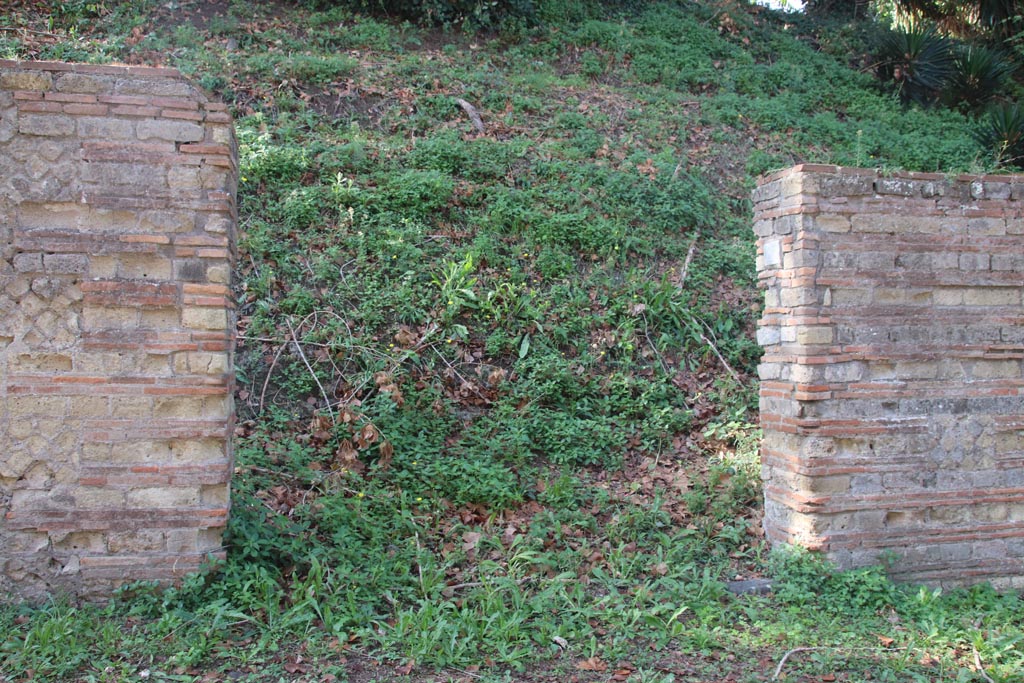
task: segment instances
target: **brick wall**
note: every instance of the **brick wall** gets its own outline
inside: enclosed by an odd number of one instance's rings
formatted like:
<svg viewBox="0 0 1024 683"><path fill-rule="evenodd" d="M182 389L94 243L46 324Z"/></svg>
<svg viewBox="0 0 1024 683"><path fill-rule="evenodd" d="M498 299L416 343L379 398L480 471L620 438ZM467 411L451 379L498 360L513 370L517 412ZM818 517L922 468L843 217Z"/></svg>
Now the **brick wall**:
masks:
<svg viewBox="0 0 1024 683"><path fill-rule="evenodd" d="M911 174L883 177L870 170L805 165L764 177L754 194L759 274L765 290L765 308L757 336L765 351L760 369L767 535L773 543L797 544L824 551L844 568L890 560L896 579L956 585L986 580L1000 586L1024 587L1024 308L1021 303L1024 272L1024 177Z"/></svg>
<svg viewBox="0 0 1024 683"><path fill-rule="evenodd" d="M233 317L230 287L235 221L236 155L231 120L226 110L169 69L0 61L0 570L0 589L29 597L56 590L96 596L127 580L167 580L197 567L209 553L218 554L227 513L230 453Z"/></svg>

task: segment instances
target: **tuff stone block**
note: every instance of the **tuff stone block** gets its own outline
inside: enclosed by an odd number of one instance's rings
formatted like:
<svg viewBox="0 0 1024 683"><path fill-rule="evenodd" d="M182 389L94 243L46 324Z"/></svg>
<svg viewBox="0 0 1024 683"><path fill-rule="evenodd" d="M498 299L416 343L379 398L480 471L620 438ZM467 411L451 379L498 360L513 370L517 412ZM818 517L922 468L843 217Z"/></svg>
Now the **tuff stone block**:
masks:
<svg viewBox="0 0 1024 683"><path fill-rule="evenodd" d="M198 124L173 120L146 120L138 122L137 133L139 140L148 140L153 138L176 142L191 142L203 140L204 134L203 128Z"/></svg>
<svg viewBox="0 0 1024 683"><path fill-rule="evenodd" d="M237 165L233 130L226 110L170 69L0 61L0 169L6 181L0 189L0 382L0 548L12 555L0 558L0 592L33 600L55 590L89 598L107 595L121 583L139 580L172 581L197 568L209 553L219 553L229 498L233 310L229 290L235 236L234 211Z"/></svg>
<svg viewBox="0 0 1024 683"><path fill-rule="evenodd" d="M78 136L82 138L94 138L102 140L124 140L135 139L135 124L132 120L95 116L81 116L76 119L77 131Z"/></svg>
<svg viewBox="0 0 1024 683"><path fill-rule="evenodd" d="M107 77L96 75L89 75L81 73L66 73L56 78L55 87L57 91L64 93L81 93L94 94L107 92L113 87L113 79Z"/></svg>
<svg viewBox="0 0 1024 683"><path fill-rule="evenodd" d="M20 114L18 121L18 132L23 135L40 136L69 136L75 131L75 123L72 117L61 115L31 114Z"/></svg>
<svg viewBox="0 0 1024 683"><path fill-rule="evenodd" d="M53 83L53 75L46 71L34 71L4 70L0 75L0 90L41 91L49 90Z"/></svg>

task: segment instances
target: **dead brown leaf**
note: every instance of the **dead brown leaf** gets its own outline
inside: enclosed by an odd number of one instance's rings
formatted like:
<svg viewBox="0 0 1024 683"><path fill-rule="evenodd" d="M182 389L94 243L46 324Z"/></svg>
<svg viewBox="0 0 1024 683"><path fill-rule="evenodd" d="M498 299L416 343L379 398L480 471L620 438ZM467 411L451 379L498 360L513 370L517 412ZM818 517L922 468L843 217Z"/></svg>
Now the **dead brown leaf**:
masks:
<svg viewBox="0 0 1024 683"><path fill-rule="evenodd" d="M608 669L607 664L595 656L578 662L576 666L577 670L584 671L604 672Z"/></svg>
<svg viewBox="0 0 1024 683"><path fill-rule="evenodd" d="M414 346L418 340L418 336L408 326L401 326L398 332L394 336L395 341L401 346L406 348Z"/></svg>
<svg viewBox="0 0 1024 683"><path fill-rule="evenodd" d="M359 474L365 471L365 466L358 458L358 453L351 440L345 439L341 443L336 451L334 460L336 468L344 471L348 471Z"/></svg>
<svg viewBox="0 0 1024 683"><path fill-rule="evenodd" d="M463 542L462 547L465 552L470 553L475 551L482 537L482 533L468 531L463 534L462 538Z"/></svg>
<svg viewBox="0 0 1024 683"><path fill-rule="evenodd" d="M379 432L373 424L367 423L357 432L354 438L356 444L360 449L364 449L378 440Z"/></svg>
<svg viewBox="0 0 1024 683"><path fill-rule="evenodd" d="M656 166L651 158L648 158L645 162L636 165L637 171L642 174L653 180L657 174L657 170Z"/></svg>
<svg viewBox="0 0 1024 683"><path fill-rule="evenodd" d="M301 656L293 662L286 662L283 667L285 671L291 674L296 674L298 673L303 674L309 672L309 666L301 662Z"/></svg>
<svg viewBox="0 0 1024 683"><path fill-rule="evenodd" d="M394 449L390 442L382 440L379 451L380 454L378 463L382 471L387 471L390 467L393 459Z"/></svg>
<svg viewBox="0 0 1024 683"><path fill-rule="evenodd" d="M509 524L503 532L501 539L504 546L511 546L517 536L517 527L513 524Z"/></svg>
<svg viewBox="0 0 1024 683"><path fill-rule="evenodd" d="M380 387L381 394L389 394L396 405L400 407L404 405L404 397L398 386L394 383L390 383Z"/></svg>

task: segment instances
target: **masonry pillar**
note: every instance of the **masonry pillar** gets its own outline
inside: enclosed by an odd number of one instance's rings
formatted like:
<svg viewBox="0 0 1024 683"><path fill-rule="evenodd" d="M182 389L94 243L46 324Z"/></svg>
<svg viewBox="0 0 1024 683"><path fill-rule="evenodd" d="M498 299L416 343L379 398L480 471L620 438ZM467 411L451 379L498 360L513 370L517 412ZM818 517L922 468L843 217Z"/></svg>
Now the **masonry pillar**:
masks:
<svg viewBox="0 0 1024 683"><path fill-rule="evenodd" d="M61 590L84 596L104 595L125 581L175 579L221 552L221 533L227 518L232 411L233 317L230 282L234 245L237 165L232 123L224 105L213 102L172 69L0 61L0 589L26 598Z"/></svg>
<svg viewBox="0 0 1024 683"><path fill-rule="evenodd" d="M1024 273L1024 177L909 174L884 177L872 170L803 165L762 178L754 193L759 277L765 291L765 307L757 336L764 349L760 392L767 537L775 544L796 544L823 551L843 568L886 562L896 579L954 585L988 580L1001 587L1024 587L1024 307L1021 302Z"/></svg>

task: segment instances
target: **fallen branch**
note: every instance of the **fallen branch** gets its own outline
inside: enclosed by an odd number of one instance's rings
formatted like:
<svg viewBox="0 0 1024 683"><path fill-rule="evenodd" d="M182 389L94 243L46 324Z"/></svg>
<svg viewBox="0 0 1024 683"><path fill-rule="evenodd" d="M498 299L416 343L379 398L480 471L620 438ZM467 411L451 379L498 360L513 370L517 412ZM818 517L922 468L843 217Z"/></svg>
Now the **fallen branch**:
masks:
<svg viewBox="0 0 1024 683"><path fill-rule="evenodd" d="M777 680L779 677L786 662L791 655L802 652L814 651L828 649L824 647L798 647L790 650L786 652L778 663L771 680Z"/></svg>
<svg viewBox="0 0 1024 683"><path fill-rule="evenodd" d="M704 323L691 314L687 313L692 325L704 344L708 346L722 365L730 375L737 383L741 383L739 375L731 366L720 352L717 347L701 328L706 328L710 334L710 328ZM699 235L695 234L691 240L683 266L680 274L679 289L683 289L689 270L696 252L697 244Z"/></svg>
<svg viewBox="0 0 1024 683"><path fill-rule="evenodd" d="M424 331L416 345L412 349L404 350L397 358L392 358L388 366L387 373L392 373L407 360L426 348L436 351L433 346L433 342L426 341L440 328L435 323L431 323L431 325ZM334 404L340 406L347 404L354 399L365 386L369 383L371 375L368 373L364 373L364 377L360 384L353 388L347 395ZM384 354L379 354L383 358L388 357Z"/></svg>
<svg viewBox="0 0 1024 683"><path fill-rule="evenodd" d="M996 683L985 671L977 647L972 645L972 647L975 665L978 672L988 683Z"/></svg>
<svg viewBox="0 0 1024 683"><path fill-rule="evenodd" d="M258 336L240 335L235 338L242 341L248 341L263 342L275 344L287 344L291 342L291 339L287 339L275 337ZM349 344L346 348L362 351L369 354L376 355L385 359L388 355L371 347L353 344ZM303 346L311 346L317 348L333 349L338 347L338 342L325 343L302 340Z"/></svg>
<svg viewBox="0 0 1024 683"><path fill-rule="evenodd" d="M483 134L485 130L484 124L478 112L474 106L465 100L460 98L456 98L456 102L469 117L474 127L479 133Z"/></svg>

